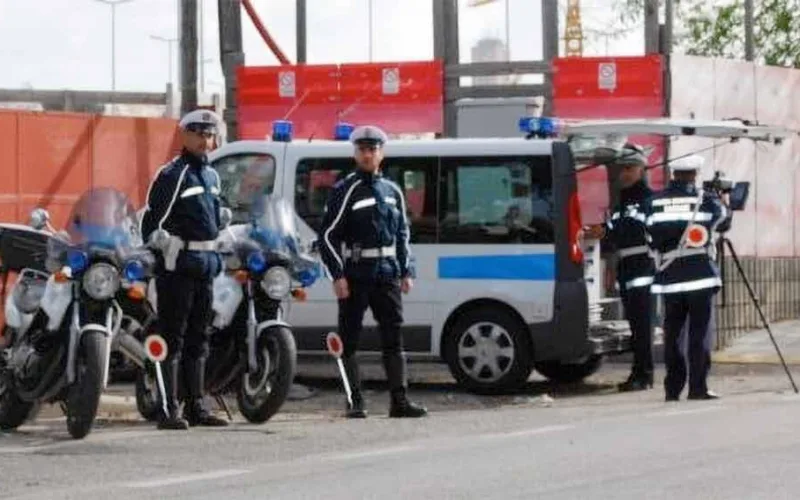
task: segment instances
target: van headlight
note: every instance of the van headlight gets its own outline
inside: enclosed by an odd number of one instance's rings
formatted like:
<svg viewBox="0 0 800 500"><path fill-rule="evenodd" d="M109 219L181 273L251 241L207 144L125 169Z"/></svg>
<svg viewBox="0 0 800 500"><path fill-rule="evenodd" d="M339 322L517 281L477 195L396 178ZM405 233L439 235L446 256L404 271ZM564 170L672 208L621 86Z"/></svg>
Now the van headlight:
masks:
<svg viewBox="0 0 800 500"><path fill-rule="evenodd" d="M82 284L85 291L90 297L96 300L106 300L114 296L120 285L120 277L119 273L115 267L106 263L99 263L91 266L85 273L83 277Z"/></svg>
<svg viewBox="0 0 800 500"><path fill-rule="evenodd" d="M276 266L268 270L265 274L262 280L261 285L263 289L269 298L275 300L283 300L288 296L291 290L291 278L288 272L285 268Z"/></svg>

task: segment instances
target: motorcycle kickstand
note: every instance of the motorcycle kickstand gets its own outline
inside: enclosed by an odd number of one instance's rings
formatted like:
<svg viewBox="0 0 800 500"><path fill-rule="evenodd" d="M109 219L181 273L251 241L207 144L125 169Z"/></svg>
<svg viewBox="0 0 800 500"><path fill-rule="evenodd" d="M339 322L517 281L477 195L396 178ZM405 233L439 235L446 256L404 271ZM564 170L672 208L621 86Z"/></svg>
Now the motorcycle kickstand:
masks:
<svg viewBox="0 0 800 500"><path fill-rule="evenodd" d="M66 403L64 401L60 401L59 404L60 408L65 416L67 416L68 412Z"/></svg>
<svg viewBox="0 0 800 500"><path fill-rule="evenodd" d="M227 404L224 399L221 395L216 395L215 398L220 407L224 410L228 417L229 421L233 421L232 415L230 410Z"/></svg>

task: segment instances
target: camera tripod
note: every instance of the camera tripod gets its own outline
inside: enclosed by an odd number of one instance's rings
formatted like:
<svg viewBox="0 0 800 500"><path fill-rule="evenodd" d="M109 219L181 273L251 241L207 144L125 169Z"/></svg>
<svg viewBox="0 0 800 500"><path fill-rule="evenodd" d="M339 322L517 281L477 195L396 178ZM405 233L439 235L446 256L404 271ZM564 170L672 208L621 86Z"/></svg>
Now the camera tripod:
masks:
<svg viewBox="0 0 800 500"><path fill-rule="evenodd" d="M722 235L717 242L720 271L723 283L723 288L722 307L725 307L726 301L725 272L725 248L729 251L740 276L746 287L753 305L754 305L778 355L785 371L789 379L796 394L799 392L794 380L771 330L769 323L761 307L759 300L756 295L751 284L744 271L740 261L731 241Z"/></svg>

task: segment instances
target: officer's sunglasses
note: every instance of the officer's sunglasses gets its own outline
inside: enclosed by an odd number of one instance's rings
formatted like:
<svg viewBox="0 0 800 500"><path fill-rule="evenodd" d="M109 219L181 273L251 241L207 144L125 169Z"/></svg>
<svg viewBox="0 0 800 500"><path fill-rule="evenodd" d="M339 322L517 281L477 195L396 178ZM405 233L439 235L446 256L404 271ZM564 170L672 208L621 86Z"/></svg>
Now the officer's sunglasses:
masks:
<svg viewBox="0 0 800 500"><path fill-rule="evenodd" d="M212 138L216 136L216 129L212 127L194 126L190 125L187 130L204 138Z"/></svg>

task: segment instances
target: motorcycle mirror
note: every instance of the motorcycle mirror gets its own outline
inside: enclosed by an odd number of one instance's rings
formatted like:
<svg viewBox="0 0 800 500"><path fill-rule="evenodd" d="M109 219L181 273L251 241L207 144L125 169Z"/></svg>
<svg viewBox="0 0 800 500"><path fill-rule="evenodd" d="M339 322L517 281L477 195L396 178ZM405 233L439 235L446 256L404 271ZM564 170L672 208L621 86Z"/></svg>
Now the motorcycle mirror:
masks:
<svg viewBox="0 0 800 500"><path fill-rule="evenodd" d="M50 220L50 216L48 211L42 208L36 208L31 212L29 225L33 228L37 230L41 230L46 228L48 223Z"/></svg>
<svg viewBox="0 0 800 500"><path fill-rule="evenodd" d="M233 216L231 209L227 208L228 207L224 207L220 209L220 219L221 229L227 228L230 224L232 220Z"/></svg>

